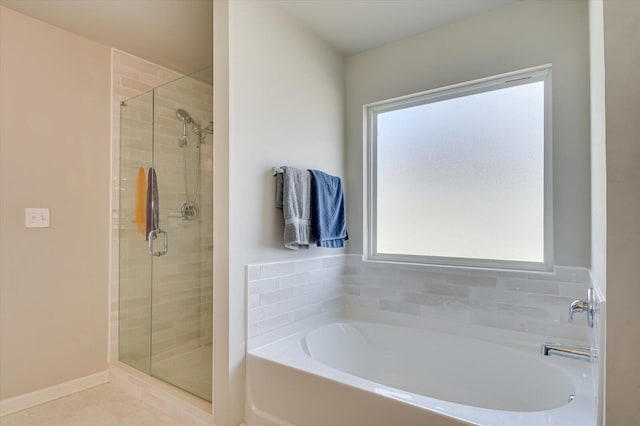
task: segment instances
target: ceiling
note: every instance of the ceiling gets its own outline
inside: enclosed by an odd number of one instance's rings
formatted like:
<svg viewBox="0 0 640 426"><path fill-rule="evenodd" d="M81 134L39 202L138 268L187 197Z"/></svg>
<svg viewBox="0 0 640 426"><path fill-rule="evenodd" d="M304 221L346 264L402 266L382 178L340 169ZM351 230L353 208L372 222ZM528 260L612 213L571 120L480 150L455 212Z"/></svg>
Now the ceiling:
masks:
<svg viewBox="0 0 640 426"><path fill-rule="evenodd" d="M0 0L0 4L37 19L70 31L105 45L116 48L185 74L212 66L213 12L213 0ZM379 45L477 15L518 0L261 0L274 3L298 20L306 27L348 57Z"/></svg>
<svg viewBox="0 0 640 426"><path fill-rule="evenodd" d="M295 17L307 27L347 56L353 55L383 44L417 34L429 31L435 28L468 18L511 3L518 0L344 0L340 1L324 0L272 0Z"/></svg>
<svg viewBox="0 0 640 426"><path fill-rule="evenodd" d="M116 48L184 74L188 74L211 66L213 53L213 0L0 0L1 5L108 46Z"/></svg>

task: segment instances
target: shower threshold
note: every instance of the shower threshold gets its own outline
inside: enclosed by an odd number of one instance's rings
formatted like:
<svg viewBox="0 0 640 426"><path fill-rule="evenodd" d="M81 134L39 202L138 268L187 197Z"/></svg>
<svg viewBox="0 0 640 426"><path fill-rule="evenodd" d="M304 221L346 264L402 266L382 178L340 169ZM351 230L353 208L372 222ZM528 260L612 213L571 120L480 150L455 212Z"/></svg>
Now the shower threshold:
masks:
<svg viewBox="0 0 640 426"><path fill-rule="evenodd" d="M152 369L152 376L162 380L210 402L212 399L212 388L211 384L212 372L212 345L206 345L185 353L173 356L154 363Z"/></svg>

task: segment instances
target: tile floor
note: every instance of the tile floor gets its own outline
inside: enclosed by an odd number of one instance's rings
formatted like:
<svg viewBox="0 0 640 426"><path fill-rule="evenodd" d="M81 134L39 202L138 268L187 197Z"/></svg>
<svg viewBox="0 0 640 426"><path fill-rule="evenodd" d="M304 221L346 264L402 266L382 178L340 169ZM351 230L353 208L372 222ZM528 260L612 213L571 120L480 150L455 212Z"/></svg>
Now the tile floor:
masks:
<svg viewBox="0 0 640 426"><path fill-rule="evenodd" d="M105 384L52 401L26 410L5 416L0 418L0 426L181 426L181 423L131 397L130 395L110 384Z"/></svg>

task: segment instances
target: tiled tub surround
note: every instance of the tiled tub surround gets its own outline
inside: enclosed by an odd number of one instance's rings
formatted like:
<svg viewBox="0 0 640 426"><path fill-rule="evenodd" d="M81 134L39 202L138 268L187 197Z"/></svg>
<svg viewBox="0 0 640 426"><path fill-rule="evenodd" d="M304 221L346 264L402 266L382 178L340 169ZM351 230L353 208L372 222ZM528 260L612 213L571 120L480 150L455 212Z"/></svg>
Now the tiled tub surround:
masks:
<svg viewBox="0 0 640 426"><path fill-rule="evenodd" d="M250 424L269 426L283 423L318 425L388 424L419 425L426 423L443 426L470 424L460 419L479 424L517 425L562 424L595 424L595 388L592 384L592 365L561 357L545 357L539 354L540 343L547 339L563 343L586 344L588 335L585 315L577 314L573 325L566 322L571 301L585 298L589 284L587 269L558 267L551 273L486 270L363 262L360 255L342 255L323 258L247 266L249 338L247 360L247 418ZM524 412L487 409L436 399L431 395L415 394L400 387L389 387L362 374L362 363L353 374L311 359L308 350L313 351L305 337L327 324L339 329L350 323L361 325L369 322L391 324L398 331L391 333L393 343L373 343L387 349L381 359L387 359L392 348L400 347L402 365L395 363L393 368L373 367L373 372L381 377L397 377L395 370L405 368L408 359L424 360L420 353L430 349L451 350L449 340L466 342L467 350L454 345L451 357L462 356L458 362L478 363L477 371L482 371L483 362L502 371L500 363L517 362L507 354L524 350L523 357L552 367L554 378L570 381L577 398L571 403L552 410ZM355 333L339 333L338 343L332 346L324 343L317 346L328 357L341 363L345 358L346 337ZM507 347L498 351L500 357L488 356L485 361L465 358L469 351L479 351L488 341ZM421 333L420 328L441 337L401 338L402 333ZM403 376L412 383L415 378L410 372ZM311 393L295 391L302 388L315 390ZM363 353L372 354L371 349L363 349ZM281 400L293 402L282 406ZM427 345L414 351L419 344Z"/></svg>
<svg viewBox="0 0 640 426"><path fill-rule="evenodd" d="M576 314L574 323L568 323L568 310L572 300L585 298L589 282L589 271L584 268L558 267L551 273L469 269L371 262L363 262L360 255L341 255L329 257L279 263L247 266L249 338L253 337L324 311L331 307L346 307L347 311L389 312L426 320L438 320L486 326L535 334L586 343L586 315Z"/></svg>
<svg viewBox="0 0 640 426"><path fill-rule="evenodd" d="M586 298L590 272L584 268L556 267L553 273L469 269L383 263L363 262L359 256L348 255L344 279L346 290L347 306L387 311L429 319L434 319L479 325L580 341L586 341L586 315L576 314L573 324L568 322L568 309L573 300Z"/></svg>
<svg viewBox="0 0 640 426"><path fill-rule="evenodd" d="M251 338L321 313L344 308L346 301L343 280L346 269L346 257L342 255L285 262L247 265L246 271L248 302L248 337Z"/></svg>

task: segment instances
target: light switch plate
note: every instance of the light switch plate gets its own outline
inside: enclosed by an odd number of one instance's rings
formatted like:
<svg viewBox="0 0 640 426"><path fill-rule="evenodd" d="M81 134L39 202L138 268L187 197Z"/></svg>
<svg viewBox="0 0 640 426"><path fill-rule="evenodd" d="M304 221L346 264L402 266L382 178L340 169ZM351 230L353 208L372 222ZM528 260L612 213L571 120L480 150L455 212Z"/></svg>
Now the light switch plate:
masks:
<svg viewBox="0 0 640 426"><path fill-rule="evenodd" d="M39 228L50 227L50 213L49 208L25 208L25 226L28 228Z"/></svg>

